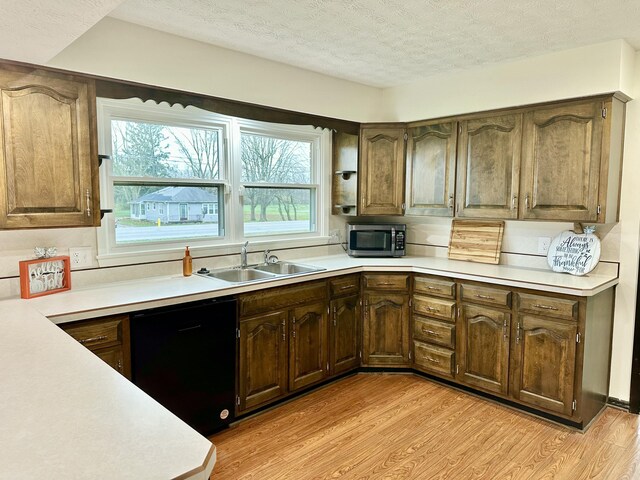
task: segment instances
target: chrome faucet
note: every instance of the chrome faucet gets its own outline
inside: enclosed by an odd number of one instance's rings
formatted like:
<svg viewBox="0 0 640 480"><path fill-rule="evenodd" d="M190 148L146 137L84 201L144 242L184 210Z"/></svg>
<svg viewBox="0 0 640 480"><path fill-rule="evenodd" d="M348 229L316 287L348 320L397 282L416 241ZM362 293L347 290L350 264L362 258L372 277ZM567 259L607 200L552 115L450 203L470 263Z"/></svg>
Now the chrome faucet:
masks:
<svg viewBox="0 0 640 480"><path fill-rule="evenodd" d="M247 268L248 264L247 257L247 247L249 243L247 240L241 248L241 259L240 257L241 263L241 268Z"/></svg>
<svg viewBox="0 0 640 480"><path fill-rule="evenodd" d="M263 263L266 264L270 263L269 262L269 259L270 251L271 250L267 249L264 252L264 259Z"/></svg>

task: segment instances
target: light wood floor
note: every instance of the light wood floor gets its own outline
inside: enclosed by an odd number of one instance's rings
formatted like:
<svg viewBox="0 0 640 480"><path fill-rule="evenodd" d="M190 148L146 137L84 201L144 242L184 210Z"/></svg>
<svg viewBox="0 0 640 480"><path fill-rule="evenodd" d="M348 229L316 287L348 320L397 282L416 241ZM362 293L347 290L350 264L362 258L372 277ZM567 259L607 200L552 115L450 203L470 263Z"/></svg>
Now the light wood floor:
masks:
<svg viewBox="0 0 640 480"><path fill-rule="evenodd" d="M570 480L593 479L640 480L640 417L608 407L585 434L541 420L412 375L361 374L342 380L211 437L219 456L211 479L303 480L312 479L487 479L565 479Z"/></svg>

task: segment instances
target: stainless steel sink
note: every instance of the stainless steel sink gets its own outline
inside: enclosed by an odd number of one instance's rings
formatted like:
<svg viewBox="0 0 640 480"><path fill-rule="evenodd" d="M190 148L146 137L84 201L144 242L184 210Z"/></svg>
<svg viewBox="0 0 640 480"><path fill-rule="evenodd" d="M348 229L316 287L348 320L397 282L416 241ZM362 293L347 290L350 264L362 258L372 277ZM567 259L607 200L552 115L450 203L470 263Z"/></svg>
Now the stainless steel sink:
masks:
<svg viewBox="0 0 640 480"><path fill-rule="evenodd" d="M250 268L246 268L242 269L236 268L228 269L210 272L205 274L200 274L204 276L215 278L229 282L236 283L243 283L256 281L271 278L275 278L276 275Z"/></svg>
<svg viewBox="0 0 640 480"><path fill-rule="evenodd" d="M233 283L245 283L276 278L284 276L289 276L325 270L324 268L288 262L278 262L270 264L253 265L245 268L231 268L219 270L207 271L209 270L195 272L199 275L206 277L214 278Z"/></svg>
<svg viewBox="0 0 640 480"><path fill-rule="evenodd" d="M317 267L287 262L278 262L276 263L260 265L253 267L255 270L272 273L276 275L294 275L324 270L326 269Z"/></svg>

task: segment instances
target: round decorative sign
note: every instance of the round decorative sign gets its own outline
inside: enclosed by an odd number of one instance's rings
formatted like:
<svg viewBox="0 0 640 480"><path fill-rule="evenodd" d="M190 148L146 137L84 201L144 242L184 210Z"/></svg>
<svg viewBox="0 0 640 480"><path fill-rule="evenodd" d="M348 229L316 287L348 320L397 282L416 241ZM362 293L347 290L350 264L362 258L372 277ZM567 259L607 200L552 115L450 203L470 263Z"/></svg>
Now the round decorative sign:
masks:
<svg viewBox="0 0 640 480"><path fill-rule="evenodd" d="M566 231L562 232L551 242L547 257L548 264L551 269L556 272L565 272L575 275L585 275L594 269L598 262L600 257L600 239L593 233L595 228L585 227L585 233L577 234L571 231Z"/></svg>

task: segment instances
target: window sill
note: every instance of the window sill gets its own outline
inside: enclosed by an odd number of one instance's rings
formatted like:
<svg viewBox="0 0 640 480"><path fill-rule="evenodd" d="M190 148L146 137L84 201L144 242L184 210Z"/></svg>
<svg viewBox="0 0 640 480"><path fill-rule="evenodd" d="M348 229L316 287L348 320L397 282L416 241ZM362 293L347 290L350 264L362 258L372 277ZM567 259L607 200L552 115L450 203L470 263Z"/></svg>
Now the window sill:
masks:
<svg viewBox="0 0 640 480"><path fill-rule="evenodd" d="M129 266L133 265L182 260L184 253L184 247L168 247L118 253L103 254L97 255L98 267ZM280 251L292 248L300 248L330 245L331 236L314 236L308 237L281 239L249 239L249 245L248 250L250 254L262 252L267 249L272 250L276 255ZM243 242L238 243L228 243L211 246L190 246L191 255L194 259L230 255L239 255Z"/></svg>

